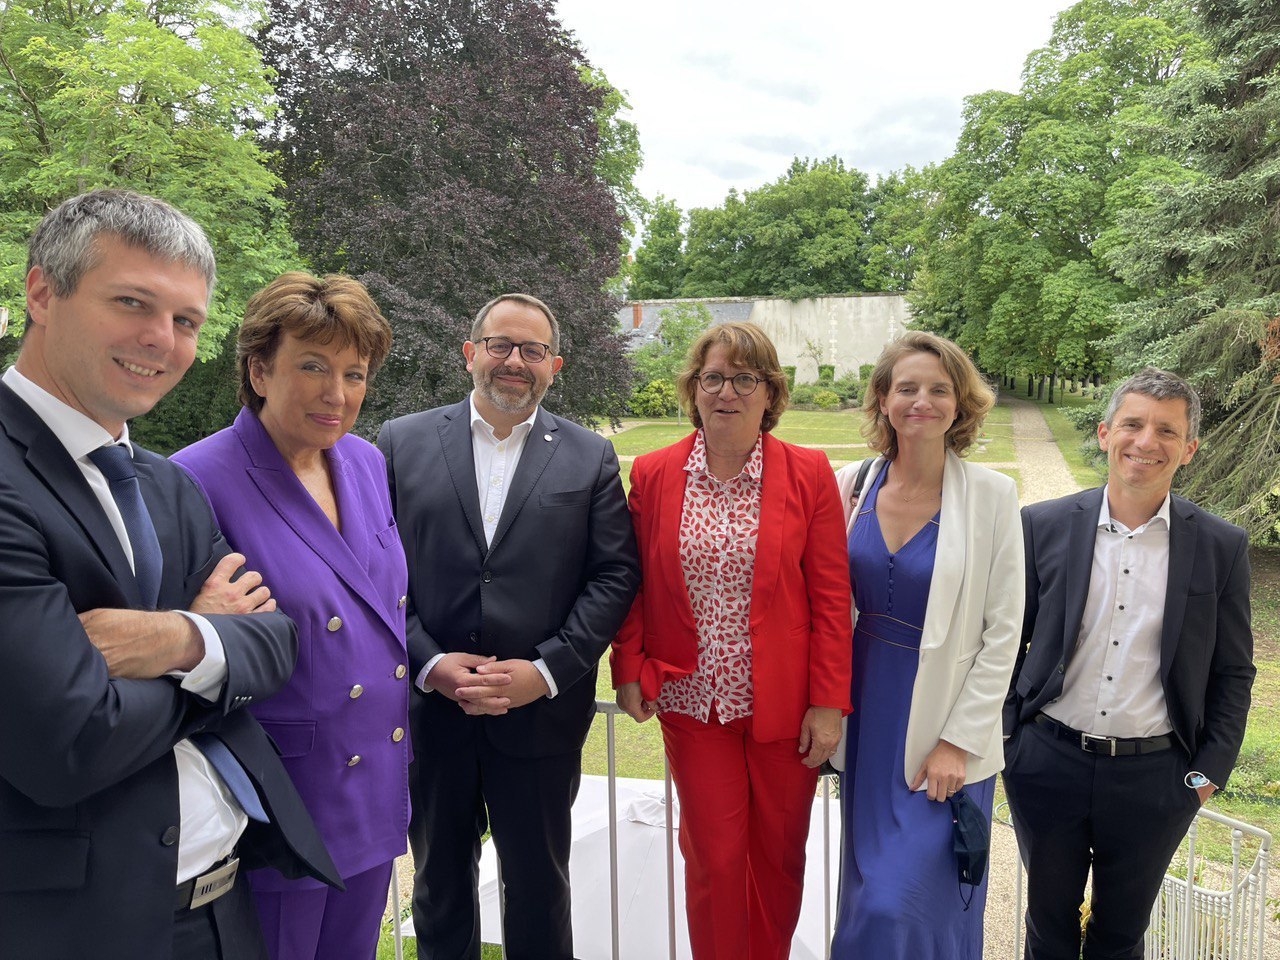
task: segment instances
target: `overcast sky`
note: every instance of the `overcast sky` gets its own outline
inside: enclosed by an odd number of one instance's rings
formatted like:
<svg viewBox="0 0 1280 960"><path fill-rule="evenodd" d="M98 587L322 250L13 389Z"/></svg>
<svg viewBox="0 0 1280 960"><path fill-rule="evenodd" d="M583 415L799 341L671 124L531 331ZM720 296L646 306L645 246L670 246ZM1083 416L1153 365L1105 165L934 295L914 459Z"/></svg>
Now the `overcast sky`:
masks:
<svg viewBox="0 0 1280 960"><path fill-rule="evenodd" d="M1017 91L1025 57L1048 41L1055 15L1072 4L1067 0L802 0L796 4L757 0L646 0L628 5L609 0L557 0L558 17L577 36L589 60L629 97L645 157L636 185L650 198L660 193L675 199L682 209L720 205L730 187L752 189L783 175L793 156L821 158L833 155L871 175L942 160L952 152L961 127L962 98L990 89Z"/></svg>

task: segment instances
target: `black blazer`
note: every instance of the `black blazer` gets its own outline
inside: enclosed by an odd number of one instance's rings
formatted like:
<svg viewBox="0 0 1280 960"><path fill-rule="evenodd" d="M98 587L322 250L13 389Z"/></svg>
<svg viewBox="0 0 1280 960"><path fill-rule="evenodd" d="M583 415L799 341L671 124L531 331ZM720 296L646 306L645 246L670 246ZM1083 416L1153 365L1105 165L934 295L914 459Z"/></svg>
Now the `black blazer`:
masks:
<svg viewBox="0 0 1280 960"><path fill-rule="evenodd" d="M1189 757L1190 769L1198 770L1219 786L1224 786L1239 752L1249 709L1254 672L1250 621L1248 540L1243 530L1174 495L1170 513L1170 557L1161 646L1161 680L1173 732ZM1073 655L1087 597L1103 489L1099 488L1023 508L1022 515L1026 549L1027 589L1022 642L1004 717L1006 735L1061 694L1065 670Z"/></svg>
<svg viewBox="0 0 1280 960"><path fill-rule="evenodd" d="M171 948L180 818L174 743L202 730L216 734L229 746L253 779L272 821L270 825L251 823L241 842L242 867L270 864L292 875L306 874L337 883L336 872L269 739L243 706L280 688L292 670L297 648L292 622L280 614L209 617L227 649L227 678L220 699L212 704L183 690L174 679L126 680L108 678L105 662L81 629L76 613L95 608L138 608L137 585L116 535L78 467L52 432L6 385L0 385L0 671L8 686L0 702L0 958L71 957L84 953L114 960L168 960ZM227 548L200 493L183 472L160 457L135 446L135 466L164 556L160 608L185 609Z"/></svg>
<svg viewBox="0 0 1280 960"><path fill-rule="evenodd" d="M460 651L501 658L544 659L559 689L558 697L539 700L501 716L469 717L451 700L434 692L416 699L413 747L419 752L446 751L480 726L491 743L503 752L525 756L547 756L581 749L594 711L596 665L625 618L639 583L639 568L632 528L612 445L599 435L539 409L514 476L491 545L486 548L475 475L468 399L458 404L410 415L384 423L377 442L387 459L394 509L408 559L410 577L407 636L413 678L435 654Z"/></svg>

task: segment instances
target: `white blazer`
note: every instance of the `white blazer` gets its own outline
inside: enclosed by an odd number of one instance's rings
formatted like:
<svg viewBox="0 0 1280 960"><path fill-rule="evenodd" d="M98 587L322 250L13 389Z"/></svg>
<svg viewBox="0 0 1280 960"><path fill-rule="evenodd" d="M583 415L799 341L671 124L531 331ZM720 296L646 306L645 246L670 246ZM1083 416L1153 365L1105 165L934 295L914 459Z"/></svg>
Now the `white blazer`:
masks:
<svg viewBox="0 0 1280 960"><path fill-rule="evenodd" d="M1003 767L1001 715L1015 661L1022 625L1025 595L1024 547L1016 485L1012 479L981 466L965 462L948 451L943 474L942 505L937 547L906 734L904 773L908 786L930 752L942 738L968 751L966 783L987 779ZM887 462L881 457L874 461L855 505L851 495L860 463L849 464L837 473L848 533L875 478ZM843 769L844 739L832 764Z"/></svg>

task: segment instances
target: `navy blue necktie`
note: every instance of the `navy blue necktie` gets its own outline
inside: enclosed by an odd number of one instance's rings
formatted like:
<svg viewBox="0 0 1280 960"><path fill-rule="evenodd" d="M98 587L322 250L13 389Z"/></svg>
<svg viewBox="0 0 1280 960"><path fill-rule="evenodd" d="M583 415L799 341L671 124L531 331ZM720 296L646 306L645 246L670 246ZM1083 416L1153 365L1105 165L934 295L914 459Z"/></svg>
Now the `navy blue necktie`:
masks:
<svg viewBox="0 0 1280 960"><path fill-rule="evenodd" d="M110 490L123 519L133 553L134 573L143 605L149 609L155 609L159 595L163 558L155 529L142 497L130 450L124 444L114 444L93 450L88 456L108 481Z"/></svg>
<svg viewBox="0 0 1280 960"><path fill-rule="evenodd" d="M196 734L189 739L202 752L221 777L249 818L263 823L270 822L253 785L243 767L222 741L212 734Z"/></svg>
<svg viewBox="0 0 1280 960"><path fill-rule="evenodd" d="M163 558L154 526L143 499L129 449L122 444L114 444L93 450L88 456L108 481L110 490L123 519L134 557L134 572L142 601L149 609L155 609L159 595ZM237 759L222 742L212 735L205 734L191 738L226 784L249 818L268 823L268 817L247 774Z"/></svg>

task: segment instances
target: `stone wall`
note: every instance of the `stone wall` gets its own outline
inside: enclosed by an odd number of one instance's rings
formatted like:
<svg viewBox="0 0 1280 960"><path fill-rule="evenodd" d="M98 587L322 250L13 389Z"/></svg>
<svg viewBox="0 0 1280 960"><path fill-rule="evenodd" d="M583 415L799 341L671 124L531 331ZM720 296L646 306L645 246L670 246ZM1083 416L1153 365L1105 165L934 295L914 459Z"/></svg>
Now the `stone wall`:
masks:
<svg viewBox="0 0 1280 960"><path fill-rule="evenodd" d="M709 309L715 323L749 320L764 329L778 349L782 364L797 367L796 383L816 382L818 374L816 362L803 354L810 340L822 349L822 363L834 363L837 377L875 360L886 343L901 334L910 320L910 310L902 294L831 295L794 301L771 298L720 298L712 299L633 301L626 304L618 313L619 324L637 347L657 336L660 310L679 303L700 303Z"/></svg>

